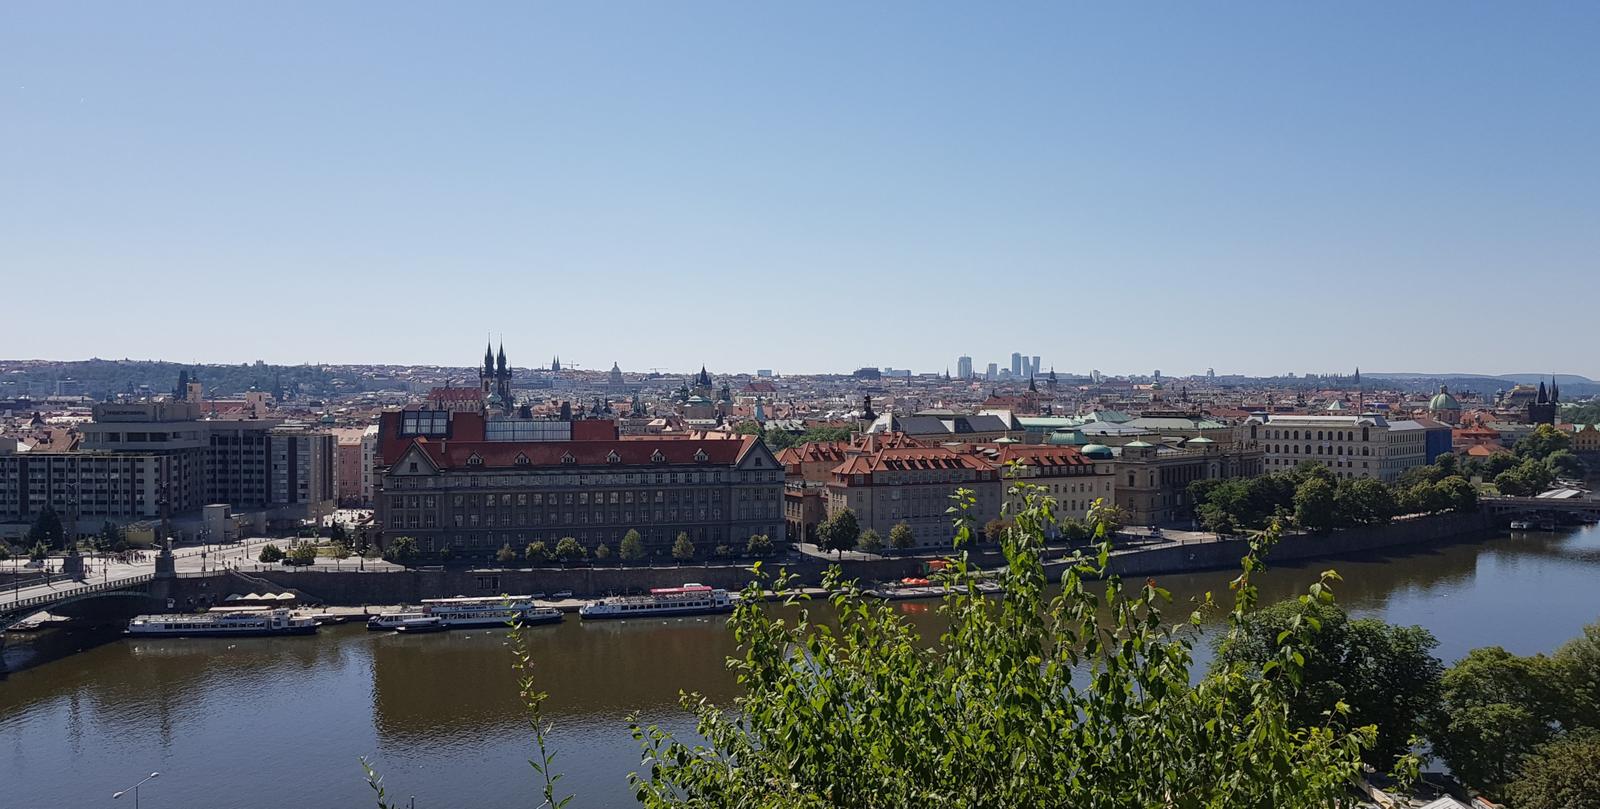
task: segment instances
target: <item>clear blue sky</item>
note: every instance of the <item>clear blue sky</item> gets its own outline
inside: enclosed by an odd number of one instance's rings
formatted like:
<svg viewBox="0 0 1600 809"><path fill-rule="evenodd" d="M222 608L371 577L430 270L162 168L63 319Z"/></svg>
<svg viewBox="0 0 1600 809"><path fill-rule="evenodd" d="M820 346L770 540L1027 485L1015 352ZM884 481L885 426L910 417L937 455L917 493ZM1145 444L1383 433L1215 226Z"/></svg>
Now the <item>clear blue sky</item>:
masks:
<svg viewBox="0 0 1600 809"><path fill-rule="evenodd" d="M489 332L502 333L514 364L540 364L556 353L585 367L825 370L877 364L940 371L965 352L982 364L1021 349L1064 371L1247 372L1366 370L1600 373L1594 318L1600 283L1600 3L953 3L518 3L7 3L0 15L0 357L471 363Z"/></svg>

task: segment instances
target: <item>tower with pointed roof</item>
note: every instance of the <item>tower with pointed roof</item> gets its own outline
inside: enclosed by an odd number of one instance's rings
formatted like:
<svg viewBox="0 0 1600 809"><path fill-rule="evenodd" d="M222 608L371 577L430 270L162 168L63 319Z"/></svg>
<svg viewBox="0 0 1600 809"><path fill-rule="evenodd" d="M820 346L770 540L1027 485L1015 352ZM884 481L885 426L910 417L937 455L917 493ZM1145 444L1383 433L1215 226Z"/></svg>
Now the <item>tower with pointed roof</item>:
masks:
<svg viewBox="0 0 1600 809"><path fill-rule="evenodd" d="M1559 391L1552 375L1550 387L1547 389L1543 380L1540 381L1535 400L1527 405L1526 423L1535 425L1542 424L1556 424L1559 407L1558 399Z"/></svg>
<svg viewBox="0 0 1600 809"><path fill-rule="evenodd" d="M484 394L486 403L489 409L509 416L515 411L511 389L512 372L509 366L502 341L497 355L492 343L486 343L483 367L480 371L480 387Z"/></svg>

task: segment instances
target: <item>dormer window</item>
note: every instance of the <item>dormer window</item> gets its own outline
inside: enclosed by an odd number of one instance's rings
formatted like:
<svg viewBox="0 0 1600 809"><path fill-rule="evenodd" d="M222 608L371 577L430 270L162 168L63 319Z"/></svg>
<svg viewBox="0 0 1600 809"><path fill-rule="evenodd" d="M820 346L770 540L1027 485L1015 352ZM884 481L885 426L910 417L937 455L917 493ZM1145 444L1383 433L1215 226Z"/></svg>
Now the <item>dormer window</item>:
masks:
<svg viewBox="0 0 1600 809"><path fill-rule="evenodd" d="M659 449L654 451L651 457L651 461L654 463L661 463L665 462L665 456Z"/></svg>
<svg viewBox="0 0 1600 809"><path fill-rule="evenodd" d="M562 464L567 465L576 464L576 459L570 452L566 452L562 455L560 460Z"/></svg>
<svg viewBox="0 0 1600 809"><path fill-rule="evenodd" d="M481 466L483 463L483 459L477 453L473 453L467 460L467 464L470 466Z"/></svg>
<svg viewBox="0 0 1600 809"><path fill-rule="evenodd" d="M522 453L519 453L514 460L515 465L520 466L526 466L530 464L530 461L526 455Z"/></svg>
<svg viewBox="0 0 1600 809"><path fill-rule="evenodd" d="M617 464L621 463L621 458L615 451L611 451L606 458L607 464Z"/></svg>
<svg viewBox="0 0 1600 809"><path fill-rule="evenodd" d="M697 462L703 463L707 461L709 457L703 448L697 450L696 454L694 456L694 460Z"/></svg>

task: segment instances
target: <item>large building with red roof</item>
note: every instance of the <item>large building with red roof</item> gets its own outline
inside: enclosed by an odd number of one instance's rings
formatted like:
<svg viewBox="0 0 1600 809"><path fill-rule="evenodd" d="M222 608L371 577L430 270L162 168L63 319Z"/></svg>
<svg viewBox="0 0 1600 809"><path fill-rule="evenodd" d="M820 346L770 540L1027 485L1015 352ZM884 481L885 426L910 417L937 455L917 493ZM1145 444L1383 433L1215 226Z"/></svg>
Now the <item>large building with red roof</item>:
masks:
<svg viewBox="0 0 1600 809"><path fill-rule="evenodd" d="M456 559L489 558L507 544L519 552L534 540L551 545L570 536L591 551L603 544L614 554L628 530L638 530L651 556L668 556L678 534L687 534L700 556L709 556L720 546L742 549L752 535L763 534L780 543L785 538L782 514L783 466L755 436L620 437L612 420L495 419L468 412L408 410L386 412L380 420L378 446L383 472L377 502L384 543L398 536L415 537L422 553L436 557L447 548Z"/></svg>

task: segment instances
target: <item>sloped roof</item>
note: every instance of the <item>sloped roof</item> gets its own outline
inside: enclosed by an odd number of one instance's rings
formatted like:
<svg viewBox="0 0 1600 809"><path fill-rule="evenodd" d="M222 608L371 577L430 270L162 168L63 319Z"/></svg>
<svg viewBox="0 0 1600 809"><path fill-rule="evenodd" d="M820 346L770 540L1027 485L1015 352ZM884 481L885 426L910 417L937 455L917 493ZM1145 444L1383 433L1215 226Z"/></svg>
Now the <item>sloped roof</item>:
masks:
<svg viewBox="0 0 1600 809"><path fill-rule="evenodd" d="M535 442L441 441L419 438L412 444L440 469L465 468L475 456L482 468L523 468L528 467L633 465L637 466L732 465L740 461L759 442L755 436L743 436L738 438L694 440L684 439ZM704 461L696 458L703 453Z"/></svg>

